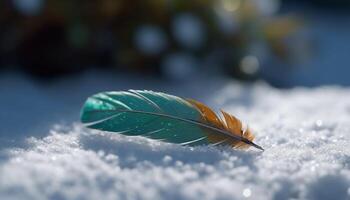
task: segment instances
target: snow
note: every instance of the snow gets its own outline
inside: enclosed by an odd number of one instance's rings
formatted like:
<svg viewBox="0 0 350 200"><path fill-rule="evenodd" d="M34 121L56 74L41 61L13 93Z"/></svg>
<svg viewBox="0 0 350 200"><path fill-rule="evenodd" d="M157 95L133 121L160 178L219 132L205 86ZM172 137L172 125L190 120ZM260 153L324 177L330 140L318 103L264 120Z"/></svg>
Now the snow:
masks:
<svg viewBox="0 0 350 200"><path fill-rule="evenodd" d="M350 199L350 88L333 86L313 88L275 89L263 83L257 83L250 85L224 79L196 80L188 86L184 83L167 82L160 84L157 80L105 75L103 79L93 78L102 75L95 72L78 78L44 87L32 82L28 78L16 75L0 77L0 88L6 95L0 98L2 126L0 130L0 199L154 199L324 199ZM138 137L129 137L92 130L82 127L78 120L80 106L87 96L99 91L114 89L118 90L125 89L151 89L194 98L203 101L216 109L221 108L241 118L254 130L256 137L255 142L265 148L264 152L252 148L248 150L233 150L226 147L184 147ZM21 115L12 112L21 110ZM207 88L203 94L203 84ZM23 120L19 124L13 120ZM24 106L30 102L32 106Z"/></svg>

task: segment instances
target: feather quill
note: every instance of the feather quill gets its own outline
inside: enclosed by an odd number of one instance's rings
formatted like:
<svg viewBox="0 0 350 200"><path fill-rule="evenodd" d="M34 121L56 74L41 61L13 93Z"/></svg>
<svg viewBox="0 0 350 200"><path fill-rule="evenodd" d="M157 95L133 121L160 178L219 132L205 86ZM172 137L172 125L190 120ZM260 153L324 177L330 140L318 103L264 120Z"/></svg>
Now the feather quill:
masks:
<svg viewBox="0 0 350 200"><path fill-rule="evenodd" d="M142 136L167 142L193 146L198 145L228 145L234 148L244 149L253 146L263 151L263 148L253 142L254 136L249 128L244 129L240 120L224 111L221 111L223 118L221 118L211 109L205 105L195 100L189 99L185 99L175 96L159 92L135 90L111 92L103 92L92 96L87 99L81 111L81 121L89 128L112 132L130 136Z"/></svg>

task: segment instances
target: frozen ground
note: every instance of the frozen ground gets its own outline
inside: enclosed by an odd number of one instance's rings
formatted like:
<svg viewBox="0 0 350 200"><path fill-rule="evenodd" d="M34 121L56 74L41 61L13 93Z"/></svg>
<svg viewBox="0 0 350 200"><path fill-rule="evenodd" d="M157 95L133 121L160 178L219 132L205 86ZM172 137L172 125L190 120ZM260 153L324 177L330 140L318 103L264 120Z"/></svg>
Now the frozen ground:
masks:
<svg viewBox="0 0 350 200"><path fill-rule="evenodd" d="M51 199L55 200L68 199L231 199L311 199L320 200L333 199L337 200L350 199L350 88L326 87L309 89L299 88L288 90L278 90L264 84L246 85L219 79L204 82L199 79L190 85L170 83L161 83L157 81L106 75L99 79L100 73L91 73L79 78L44 86L34 83L19 75L8 75L0 77L0 89L2 94L0 100L1 111L0 144L0 199ZM252 149L245 151L232 150L227 148L199 147L192 148L158 142L137 137L133 138L84 129L78 122L79 108L87 96L102 90L119 90L128 88L162 90L176 95L192 97L205 102L217 109L222 108L240 117L255 130L257 143L267 149L263 152Z"/></svg>

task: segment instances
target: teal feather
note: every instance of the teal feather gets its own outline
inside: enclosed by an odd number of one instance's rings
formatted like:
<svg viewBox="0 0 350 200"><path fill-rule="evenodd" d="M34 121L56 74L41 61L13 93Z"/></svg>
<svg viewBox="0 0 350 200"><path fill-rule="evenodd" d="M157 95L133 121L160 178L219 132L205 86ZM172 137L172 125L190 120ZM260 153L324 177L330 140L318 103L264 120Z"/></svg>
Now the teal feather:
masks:
<svg viewBox="0 0 350 200"><path fill-rule="evenodd" d="M243 137L233 135L228 132L203 121L203 114L198 107L186 100L172 95L150 91L128 90L130 91L110 92L103 92L92 96L87 99L81 111L81 120L87 127L104 131L114 132L129 136L143 136L148 138L160 140L171 143L191 145L201 145L213 143L207 135L214 134L218 134L226 137L220 140L216 143L223 143L234 140L241 141L249 145L258 146Z"/></svg>

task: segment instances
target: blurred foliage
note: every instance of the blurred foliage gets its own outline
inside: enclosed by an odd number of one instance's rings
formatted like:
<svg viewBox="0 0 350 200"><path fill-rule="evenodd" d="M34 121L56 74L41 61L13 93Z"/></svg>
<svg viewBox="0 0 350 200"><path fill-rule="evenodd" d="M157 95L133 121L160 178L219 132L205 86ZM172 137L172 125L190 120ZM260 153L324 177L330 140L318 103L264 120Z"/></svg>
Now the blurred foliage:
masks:
<svg viewBox="0 0 350 200"><path fill-rule="evenodd" d="M280 2L275 0L133 0L132 2L125 0L4 0L0 2L0 59L1 65L16 65L33 74L43 77L50 77L62 74L80 71L88 67L95 66L150 73L157 73L180 79L205 67L222 69L236 77L243 78L257 77L259 68L267 58L276 58L285 61L294 59L296 49L291 41L301 25L301 21L293 16L276 16Z"/></svg>

